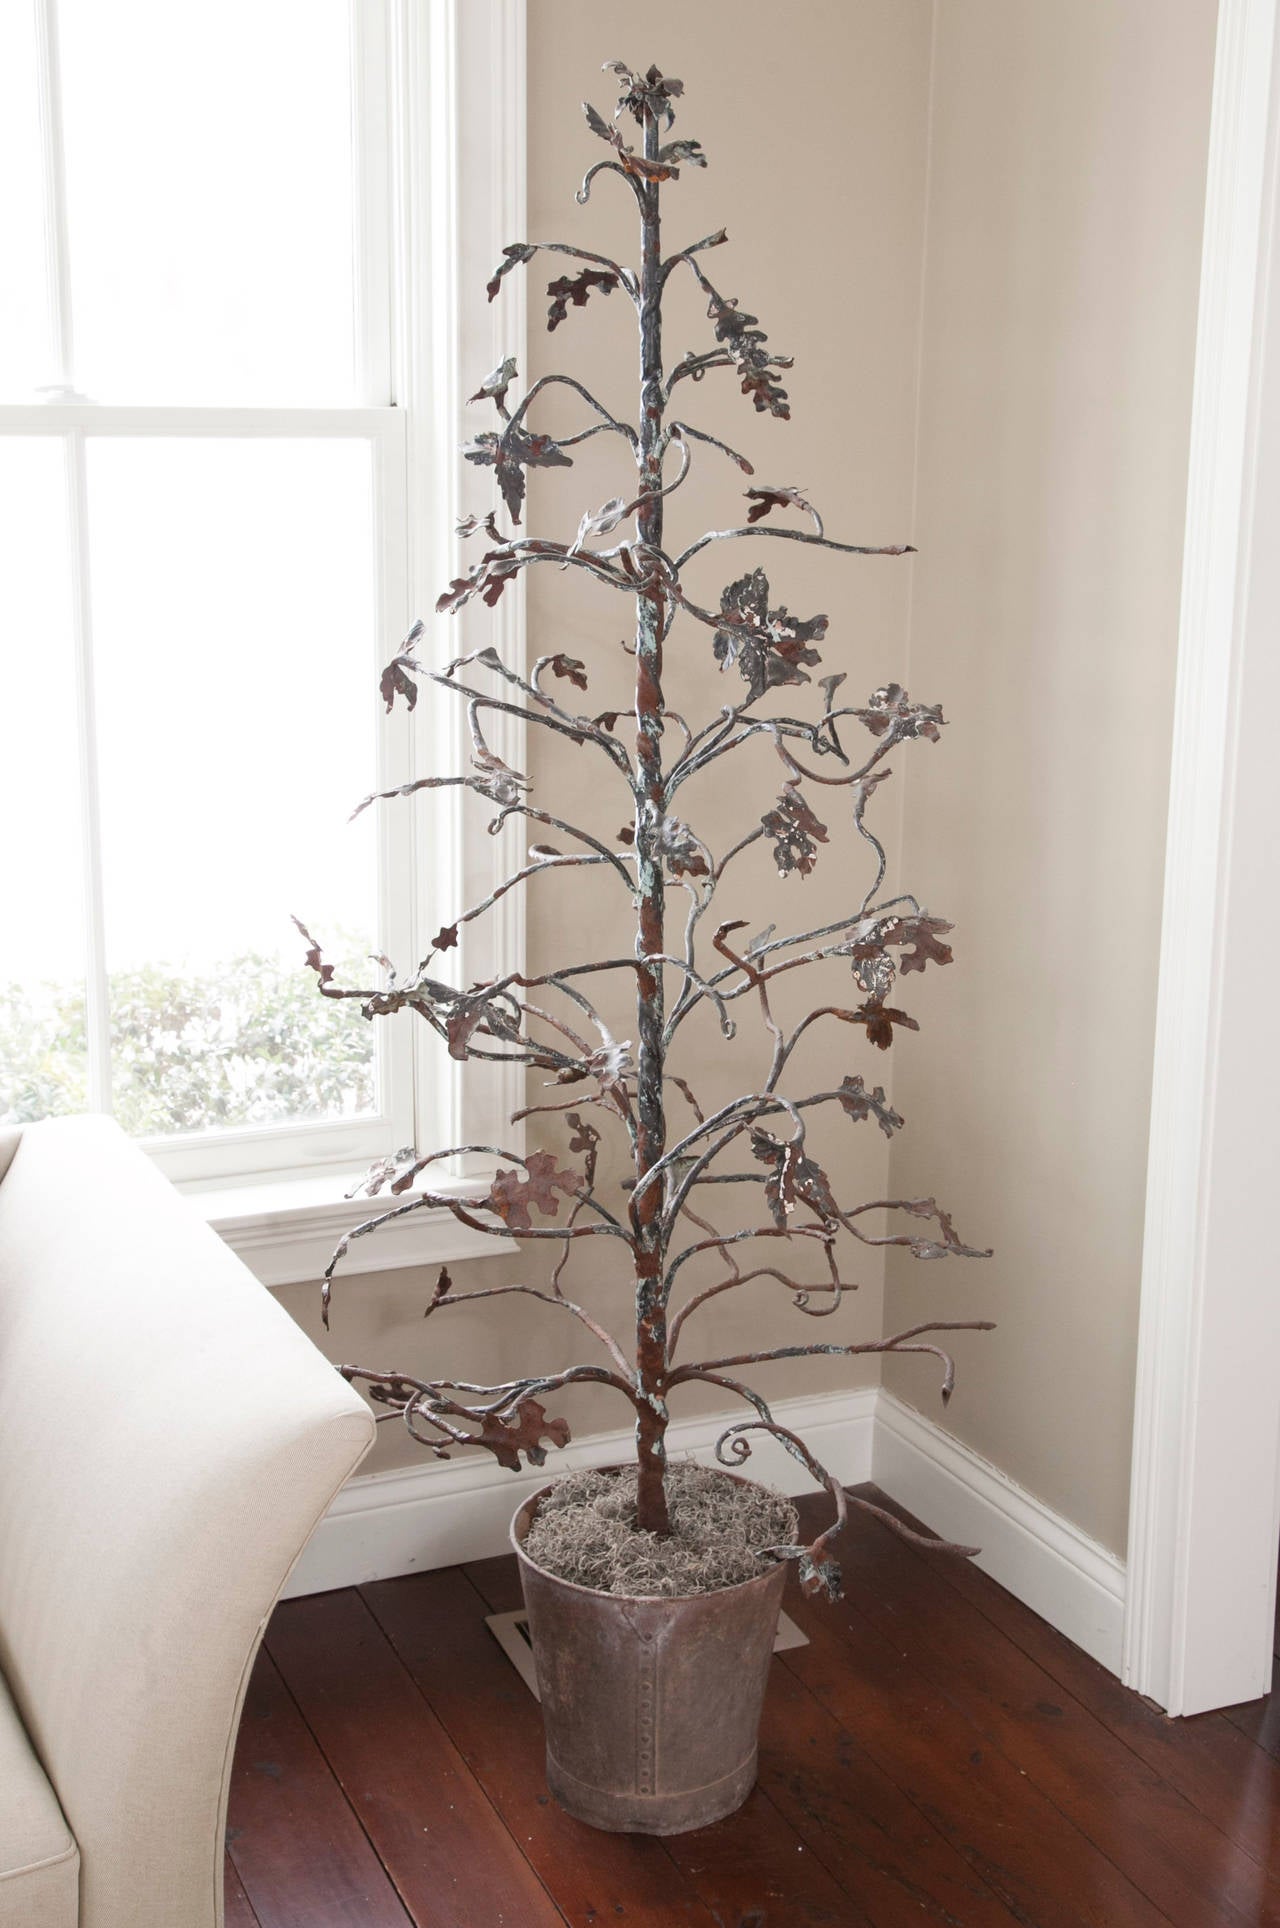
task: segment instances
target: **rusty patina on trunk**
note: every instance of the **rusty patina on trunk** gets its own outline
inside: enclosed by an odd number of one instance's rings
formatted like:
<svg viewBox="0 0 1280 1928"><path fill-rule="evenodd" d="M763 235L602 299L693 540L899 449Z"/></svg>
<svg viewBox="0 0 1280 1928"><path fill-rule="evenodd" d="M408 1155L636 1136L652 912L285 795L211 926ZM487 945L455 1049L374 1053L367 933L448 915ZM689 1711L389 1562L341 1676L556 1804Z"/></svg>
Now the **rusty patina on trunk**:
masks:
<svg viewBox="0 0 1280 1928"><path fill-rule="evenodd" d="M548 1784L560 1805L576 1818L603 1830L667 1835L708 1826L740 1806L756 1780L758 1727L785 1582L785 1565L766 1566L757 1578L711 1593L670 1598L607 1595L573 1584L537 1567L524 1552L524 1541L542 1493L524 1502L513 1520L512 1539L518 1555L546 1731Z"/></svg>

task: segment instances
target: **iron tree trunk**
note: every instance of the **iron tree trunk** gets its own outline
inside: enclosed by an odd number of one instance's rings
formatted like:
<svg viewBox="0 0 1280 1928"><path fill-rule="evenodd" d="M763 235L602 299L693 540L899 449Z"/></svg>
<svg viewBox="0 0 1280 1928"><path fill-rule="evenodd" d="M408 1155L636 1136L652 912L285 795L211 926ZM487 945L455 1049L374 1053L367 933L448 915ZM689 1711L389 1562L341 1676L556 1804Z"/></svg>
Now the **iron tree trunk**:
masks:
<svg viewBox="0 0 1280 1928"><path fill-rule="evenodd" d="M636 1267L637 1368L641 1402L637 1422L638 1494L637 1525L665 1535L670 1530L664 1483L667 1416L665 1385L667 1342L664 1275L663 1185L644 1181L665 1149L663 1073L664 998L662 965L645 963L664 951L662 708L662 604L655 596L637 596L636 665L637 760L639 780L635 827L639 908L637 947L637 1127L635 1215L638 1244ZM640 543L661 546L663 515L661 488L663 418L659 183L642 183L642 248L640 294L641 406L639 423L641 504L637 518ZM659 143L658 118L651 112L644 117L645 157L656 160Z"/></svg>

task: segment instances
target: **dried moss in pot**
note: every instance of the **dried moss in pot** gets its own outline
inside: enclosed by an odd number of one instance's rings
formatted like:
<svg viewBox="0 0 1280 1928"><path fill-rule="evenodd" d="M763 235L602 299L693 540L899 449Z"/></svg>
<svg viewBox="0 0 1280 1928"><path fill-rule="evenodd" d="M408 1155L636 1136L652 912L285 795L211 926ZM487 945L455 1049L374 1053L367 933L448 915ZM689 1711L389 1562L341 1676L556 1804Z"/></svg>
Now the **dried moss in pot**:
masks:
<svg viewBox="0 0 1280 1928"><path fill-rule="evenodd" d="M559 1578L603 1593L645 1597L673 1597L717 1591L758 1577L765 1568L764 1549L794 1545L798 1530L798 1513L789 1500L756 1484L733 1478L690 1462L671 1464L666 1475L671 1534L663 1536L637 1528L637 1478L635 1469L616 1471L583 1470L564 1477L542 1498L523 1545L528 1558Z"/></svg>

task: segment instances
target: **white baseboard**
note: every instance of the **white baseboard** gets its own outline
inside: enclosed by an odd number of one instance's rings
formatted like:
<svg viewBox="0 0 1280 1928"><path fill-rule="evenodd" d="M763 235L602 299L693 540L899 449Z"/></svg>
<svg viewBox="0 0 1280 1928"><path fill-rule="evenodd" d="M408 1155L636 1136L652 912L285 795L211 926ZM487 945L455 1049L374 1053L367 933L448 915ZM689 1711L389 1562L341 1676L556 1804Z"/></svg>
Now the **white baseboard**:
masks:
<svg viewBox="0 0 1280 1928"><path fill-rule="evenodd" d="M872 1479L945 1538L981 1546L978 1566L1114 1673L1120 1668L1125 1577L1124 1563L934 1423L881 1388L775 1402L775 1417L810 1443L817 1457L847 1486ZM621 1431L589 1436L554 1454L547 1467L511 1474L486 1456L466 1454L444 1463L427 1458L412 1467L355 1478L340 1493L304 1552L285 1591L288 1598L507 1552L509 1521L519 1503L557 1471L615 1463L628 1457L633 1435ZM713 1443L725 1426L743 1415L740 1407L731 1413L671 1424L668 1451L713 1465ZM792 1491L802 1484L795 1464L776 1443L756 1434L750 1472Z"/></svg>
<svg viewBox="0 0 1280 1928"><path fill-rule="evenodd" d="M895 1499L944 1538L982 1547L976 1565L1112 1672L1120 1672L1125 1594L1125 1563L937 1425L882 1388L876 1404L872 1477Z"/></svg>
<svg viewBox="0 0 1280 1928"><path fill-rule="evenodd" d="M293 1597L508 1552L510 1519L521 1501L559 1472L625 1460L634 1446L630 1430L592 1435L552 1454L546 1467L512 1474L486 1455L467 1453L443 1463L426 1457L416 1466L351 1479L323 1518L290 1578L284 1597ZM774 1402L772 1409L779 1422L800 1434L842 1483L854 1484L871 1478L873 1427L877 1388ZM671 1423L667 1437L669 1455L714 1464L713 1445L725 1427L744 1417L741 1406L726 1414ZM788 1491L803 1484L801 1471L778 1444L762 1435L752 1435L753 1456L746 1471Z"/></svg>

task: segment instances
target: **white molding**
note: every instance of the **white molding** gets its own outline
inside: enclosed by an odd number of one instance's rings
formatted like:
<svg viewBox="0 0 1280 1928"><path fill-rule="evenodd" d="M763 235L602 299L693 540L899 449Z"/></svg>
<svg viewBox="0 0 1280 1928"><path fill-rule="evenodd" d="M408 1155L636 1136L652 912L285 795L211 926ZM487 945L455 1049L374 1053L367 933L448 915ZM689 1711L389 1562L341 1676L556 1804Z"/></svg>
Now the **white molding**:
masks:
<svg viewBox="0 0 1280 1928"><path fill-rule="evenodd" d="M507 277L500 301L488 303L485 286L505 243L522 236L525 222L525 0L396 0L393 42L404 168L395 227L405 304L394 325L396 399L407 408L410 614L427 624L423 658L434 666L491 643L513 664L526 661L523 589L512 584L497 607L437 618L435 598L468 562L455 530L460 514L492 507L492 478L463 463L459 445L485 423L465 400L506 353L525 361L525 297L522 276ZM489 895L522 860L525 846L519 818L491 837L480 801L453 788L436 794L414 817L421 830L431 824L432 849L417 848L414 875L431 875L430 929L418 932L418 957L440 922ZM421 1134L441 1145L483 1142L520 1154L524 1135L508 1119L525 1101L522 1066L471 1063L465 1079L441 1076L439 1041L419 1027L415 1068ZM484 918L464 927L449 972L460 982L480 981L522 966L524 953L523 893L511 890ZM464 703L437 690L416 708L416 765L423 773L465 770L471 750ZM484 722L490 747L515 769L523 768L524 742L518 719L489 711ZM477 1175L475 1159L458 1163L459 1175Z"/></svg>
<svg viewBox="0 0 1280 1928"><path fill-rule="evenodd" d="M1123 1657L1124 1680L1175 1714L1263 1693L1270 1670L1270 1632L1233 1555L1223 1568L1196 1522L1197 1509L1239 1514L1238 1554L1256 1566L1260 1530L1246 1488L1267 1487L1270 1469L1222 1448L1248 1403L1228 1384L1206 1380L1206 1322L1230 1318L1222 1293L1259 1291L1263 1282L1246 1257L1243 1281L1210 1266L1210 1241L1219 1223L1211 1208L1222 1021L1227 897L1248 539L1256 448L1258 349L1266 264L1263 217L1274 167L1273 64L1276 46L1276 0L1222 0L1218 25L1192 419L1153 1085L1132 1469L1128 1608ZM1214 1619L1190 1650L1189 1593L1213 1585ZM1235 1463L1234 1493L1206 1479L1214 1459ZM1274 1522L1266 1558L1275 1579Z"/></svg>
<svg viewBox="0 0 1280 1928"><path fill-rule="evenodd" d="M774 1402L775 1417L809 1443L818 1458L847 1486L874 1479L937 1532L984 1548L976 1564L1114 1672L1119 1665L1124 1589L1123 1563L954 1438L883 1390L872 1388ZM546 1467L512 1475L486 1456L468 1455L355 1478L337 1496L293 1573L287 1592L300 1595L506 1553L511 1515L530 1492L565 1470L625 1461L634 1449L629 1430L591 1435L552 1455ZM714 1465L714 1441L740 1410L672 1424L667 1437L670 1453ZM797 1486L796 1465L774 1441L759 1440L748 1472L784 1490Z"/></svg>
<svg viewBox="0 0 1280 1928"><path fill-rule="evenodd" d="M519 1503L560 1472L624 1461L634 1450L633 1433L629 1430L591 1435L554 1454L546 1467L511 1474L486 1455L468 1454L441 1463L428 1458L411 1467L355 1478L339 1493L296 1566L286 1589L287 1598L507 1552L509 1522ZM774 1403L773 1412L780 1422L804 1437L824 1464L846 1484L856 1484L871 1477L875 1387ZM714 1464L714 1445L722 1430L741 1415L740 1407L729 1413L671 1423L667 1436L669 1455ZM761 1438L754 1449L749 1473L784 1489L794 1484L795 1465L777 1443Z"/></svg>
<svg viewBox="0 0 1280 1928"><path fill-rule="evenodd" d="M982 1548L974 1563L1113 1673L1120 1669L1126 1571L1122 1561L934 1422L882 1389L877 1403L872 1477L896 1500L943 1537Z"/></svg>
<svg viewBox="0 0 1280 1928"><path fill-rule="evenodd" d="M355 1226L408 1200L391 1198L349 1198L346 1194L363 1176L358 1172L239 1186L232 1189L193 1191L185 1196L265 1287L319 1281L340 1238ZM358 1274L506 1255L518 1249L514 1239L482 1233L460 1223L448 1209L425 1207L390 1222L353 1247L342 1268L345 1273Z"/></svg>

